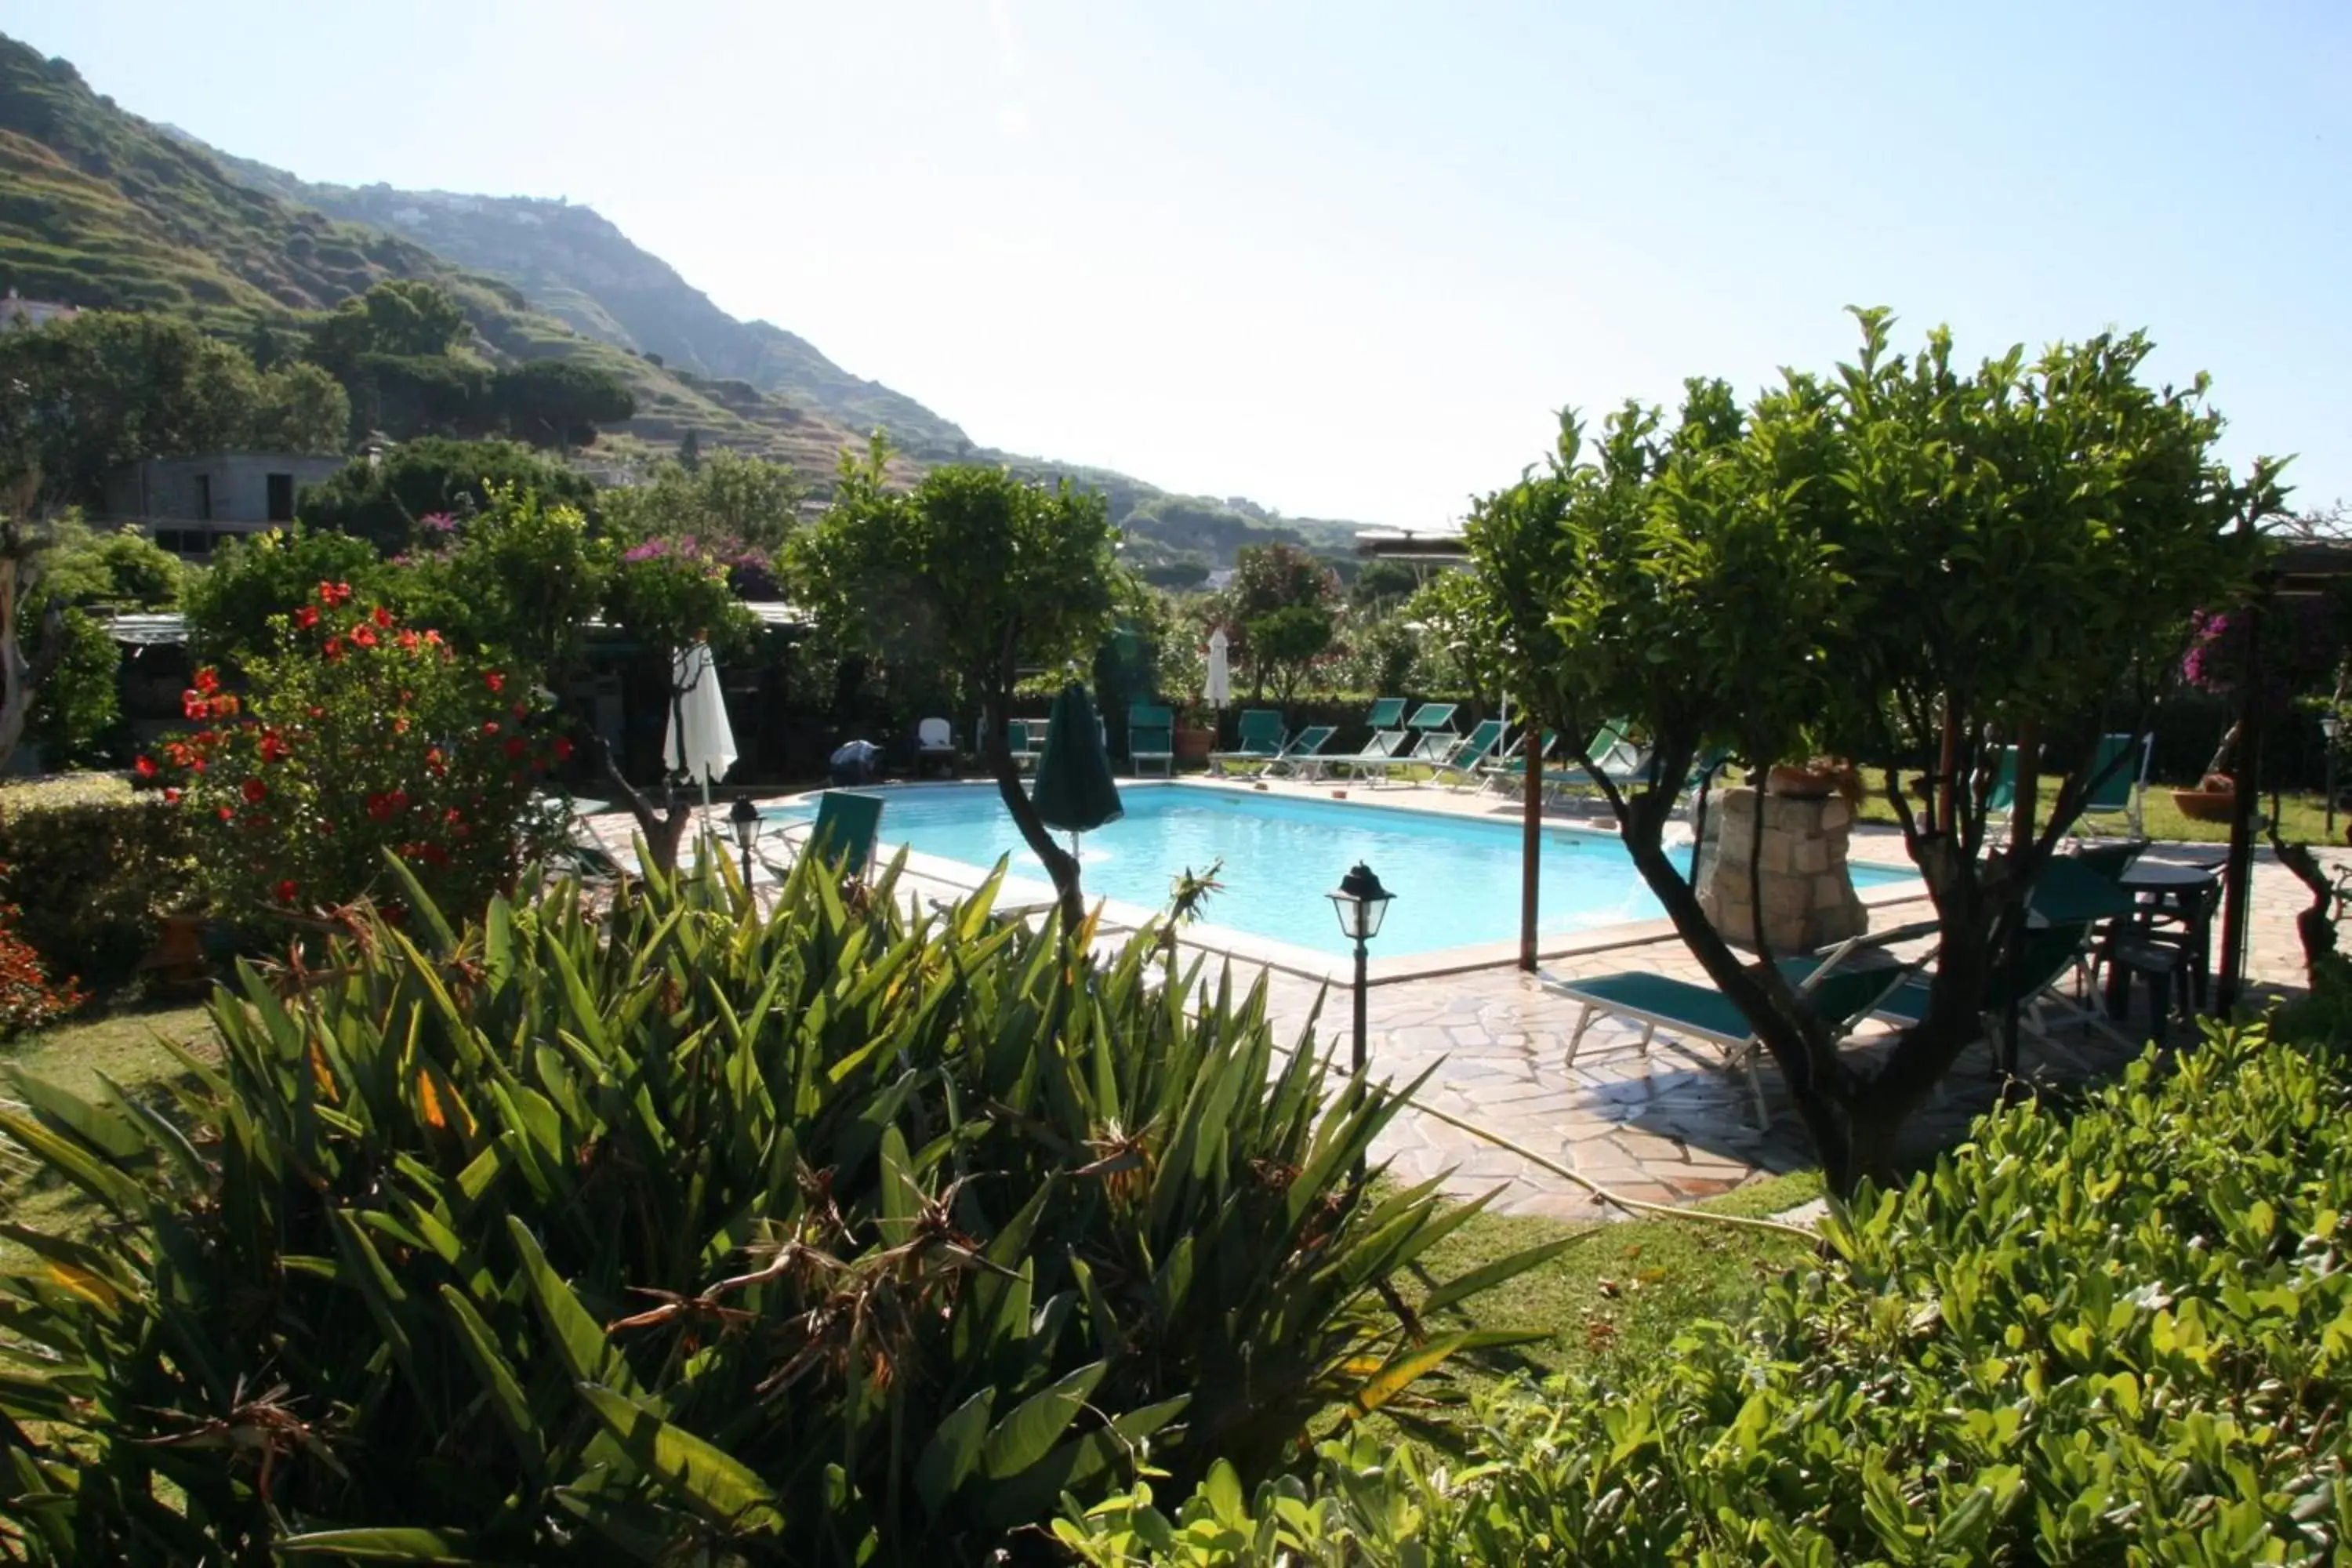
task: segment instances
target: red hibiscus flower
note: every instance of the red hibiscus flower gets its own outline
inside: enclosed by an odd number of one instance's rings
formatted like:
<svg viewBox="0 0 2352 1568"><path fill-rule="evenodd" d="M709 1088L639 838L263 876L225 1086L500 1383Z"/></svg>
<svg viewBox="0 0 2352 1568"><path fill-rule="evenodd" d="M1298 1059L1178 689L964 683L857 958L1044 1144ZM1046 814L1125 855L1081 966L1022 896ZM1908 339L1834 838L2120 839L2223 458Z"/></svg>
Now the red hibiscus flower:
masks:
<svg viewBox="0 0 2352 1568"><path fill-rule="evenodd" d="M196 689L208 695L218 690L219 683L216 672L211 666L198 668L194 677Z"/></svg>
<svg viewBox="0 0 2352 1568"><path fill-rule="evenodd" d="M142 778L152 778L157 775L158 769L152 758L142 754L136 760L134 766L139 776Z"/></svg>
<svg viewBox="0 0 2352 1568"><path fill-rule="evenodd" d="M345 651L341 638L331 636L321 649L326 658L331 661L340 661L344 656Z"/></svg>
<svg viewBox="0 0 2352 1568"><path fill-rule="evenodd" d="M241 786L241 793L247 803L257 805L266 798L268 792L267 786L257 777L247 777Z"/></svg>
<svg viewBox="0 0 2352 1568"><path fill-rule="evenodd" d="M485 721L481 728L484 735L495 735L500 732L500 724L495 720Z"/></svg>
<svg viewBox="0 0 2352 1568"><path fill-rule="evenodd" d="M553 743L553 755L558 762L568 762L574 752L573 744L567 738L558 737Z"/></svg>
<svg viewBox="0 0 2352 1568"><path fill-rule="evenodd" d="M386 629L393 626L393 617L385 607L379 605L371 610L371 617L377 627Z"/></svg>
<svg viewBox="0 0 2352 1568"><path fill-rule="evenodd" d="M288 879L279 880L276 887L276 893L280 905L289 905L293 903L297 893L297 884L293 879Z"/></svg>
<svg viewBox="0 0 2352 1568"><path fill-rule="evenodd" d="M502 673L496 671L489 671L485 674L484 679L488 689L494 693L501 692L505 679Z"/></svg>
<svg viewBox="0 0 2352 1568"><path fill-rule="evenodd" d="M163 793L165 804L175 805L181 800L183 792L178 787L167 787Z"/></svg>
<svg viewBox="0 0 2352 1568"><path fill-rule="evenodd" d="M309 629L316 626L320 620L319 610L314 606L306 604L296 612L295 622L298 626L304 629Z"/></svg>

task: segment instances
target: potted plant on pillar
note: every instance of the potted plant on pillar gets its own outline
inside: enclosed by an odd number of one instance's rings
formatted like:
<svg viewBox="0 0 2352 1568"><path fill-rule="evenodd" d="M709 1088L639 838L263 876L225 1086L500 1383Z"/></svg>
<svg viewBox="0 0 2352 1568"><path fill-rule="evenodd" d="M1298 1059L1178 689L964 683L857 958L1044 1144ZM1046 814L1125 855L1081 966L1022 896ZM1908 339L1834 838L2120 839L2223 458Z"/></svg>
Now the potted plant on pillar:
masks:
<svg viewBox="0 0 2352 1568"><path fill-rule="evenodd" d="M1177 721L1173 735L1174 755L1178 765L1205 765L1212 752L1215 749L1216 734L1213 714L1198 700L1187 700L1177 704Z"/></svg>

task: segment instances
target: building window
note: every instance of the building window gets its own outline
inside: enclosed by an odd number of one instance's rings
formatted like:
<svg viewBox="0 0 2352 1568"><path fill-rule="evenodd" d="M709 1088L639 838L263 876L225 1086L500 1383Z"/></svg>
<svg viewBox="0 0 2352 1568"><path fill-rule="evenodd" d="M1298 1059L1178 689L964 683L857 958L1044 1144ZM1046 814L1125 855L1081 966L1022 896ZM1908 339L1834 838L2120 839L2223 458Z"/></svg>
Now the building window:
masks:
<svg viewBox="0 0 2352 1568"><path fill-rule="evenodd" d="M267 521L273 523L293 521L295 515L295 482L293 474L271 473L266 476L267 490Z"/></svg>
<svg viewBox="0 0 2352 1568"><path fill-rule="evenodd" d="M209 521L214 516L211 476L200 474L194 477L194 515L197 520Z"/></svg>

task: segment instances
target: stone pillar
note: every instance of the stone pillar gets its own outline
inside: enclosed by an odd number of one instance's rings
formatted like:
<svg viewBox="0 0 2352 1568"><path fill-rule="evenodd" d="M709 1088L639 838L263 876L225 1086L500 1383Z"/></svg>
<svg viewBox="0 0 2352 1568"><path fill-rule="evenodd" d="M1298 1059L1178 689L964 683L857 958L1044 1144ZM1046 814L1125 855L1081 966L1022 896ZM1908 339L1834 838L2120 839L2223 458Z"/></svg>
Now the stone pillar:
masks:
<svg viewBox="0 0 2352 1568"><path fill-rule="evenodd" d="M1846 870L1853 813L1843 798L1834 794L1820 799L1764 795L1759 829L1758 790L1746 786L1715 792L1709 800L1696 883L1702 909L1724 938L1738 946L1756 947L1759 910L1763 937L1776 955L1827 945L1865 932L1869 922ZM1761 832L1754 881L1750 879L1750 853Z"/></svg>

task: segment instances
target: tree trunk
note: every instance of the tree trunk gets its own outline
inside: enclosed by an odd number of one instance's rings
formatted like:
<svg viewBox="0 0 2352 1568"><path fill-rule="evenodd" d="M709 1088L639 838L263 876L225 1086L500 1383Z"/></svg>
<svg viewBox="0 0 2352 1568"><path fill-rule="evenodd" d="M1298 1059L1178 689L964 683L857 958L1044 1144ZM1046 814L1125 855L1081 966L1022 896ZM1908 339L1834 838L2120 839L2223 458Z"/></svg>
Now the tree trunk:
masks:
<svg viewBox="0 0 2352 1568"><path fill-rule="evenodd" d="M1011 752L1005 736L1006 717L995 703L983 709L982 751L1006 808L1026 845L1045 867L1054 884L1066 933L1076 933L1085 919L1077 859L1055 843L1023 784L1020 770Z"/></svg>
<svg viewBox="0 0 2352 1568"><path fill-rule="evenodd" d="M62 613L53 605L43 616L41 647L37 657L28 659L23 652L20 622L21 601L32 585L20 560L0 560L0 767L5 767L19 745L40 687L52 674L64 650Z"/></svg>
<svg viewBox="0 0 2352 1568"><path fill-rule="evenodd" d="M666 778L662 786L662 807L658 813L648 797L625 777L608 746L599 737L596 742L607 777L613 783L635 819L651 865L666 874L675 871L683 839L693 820L693 803L690 797L680 802L672 783Z"/></svg>

